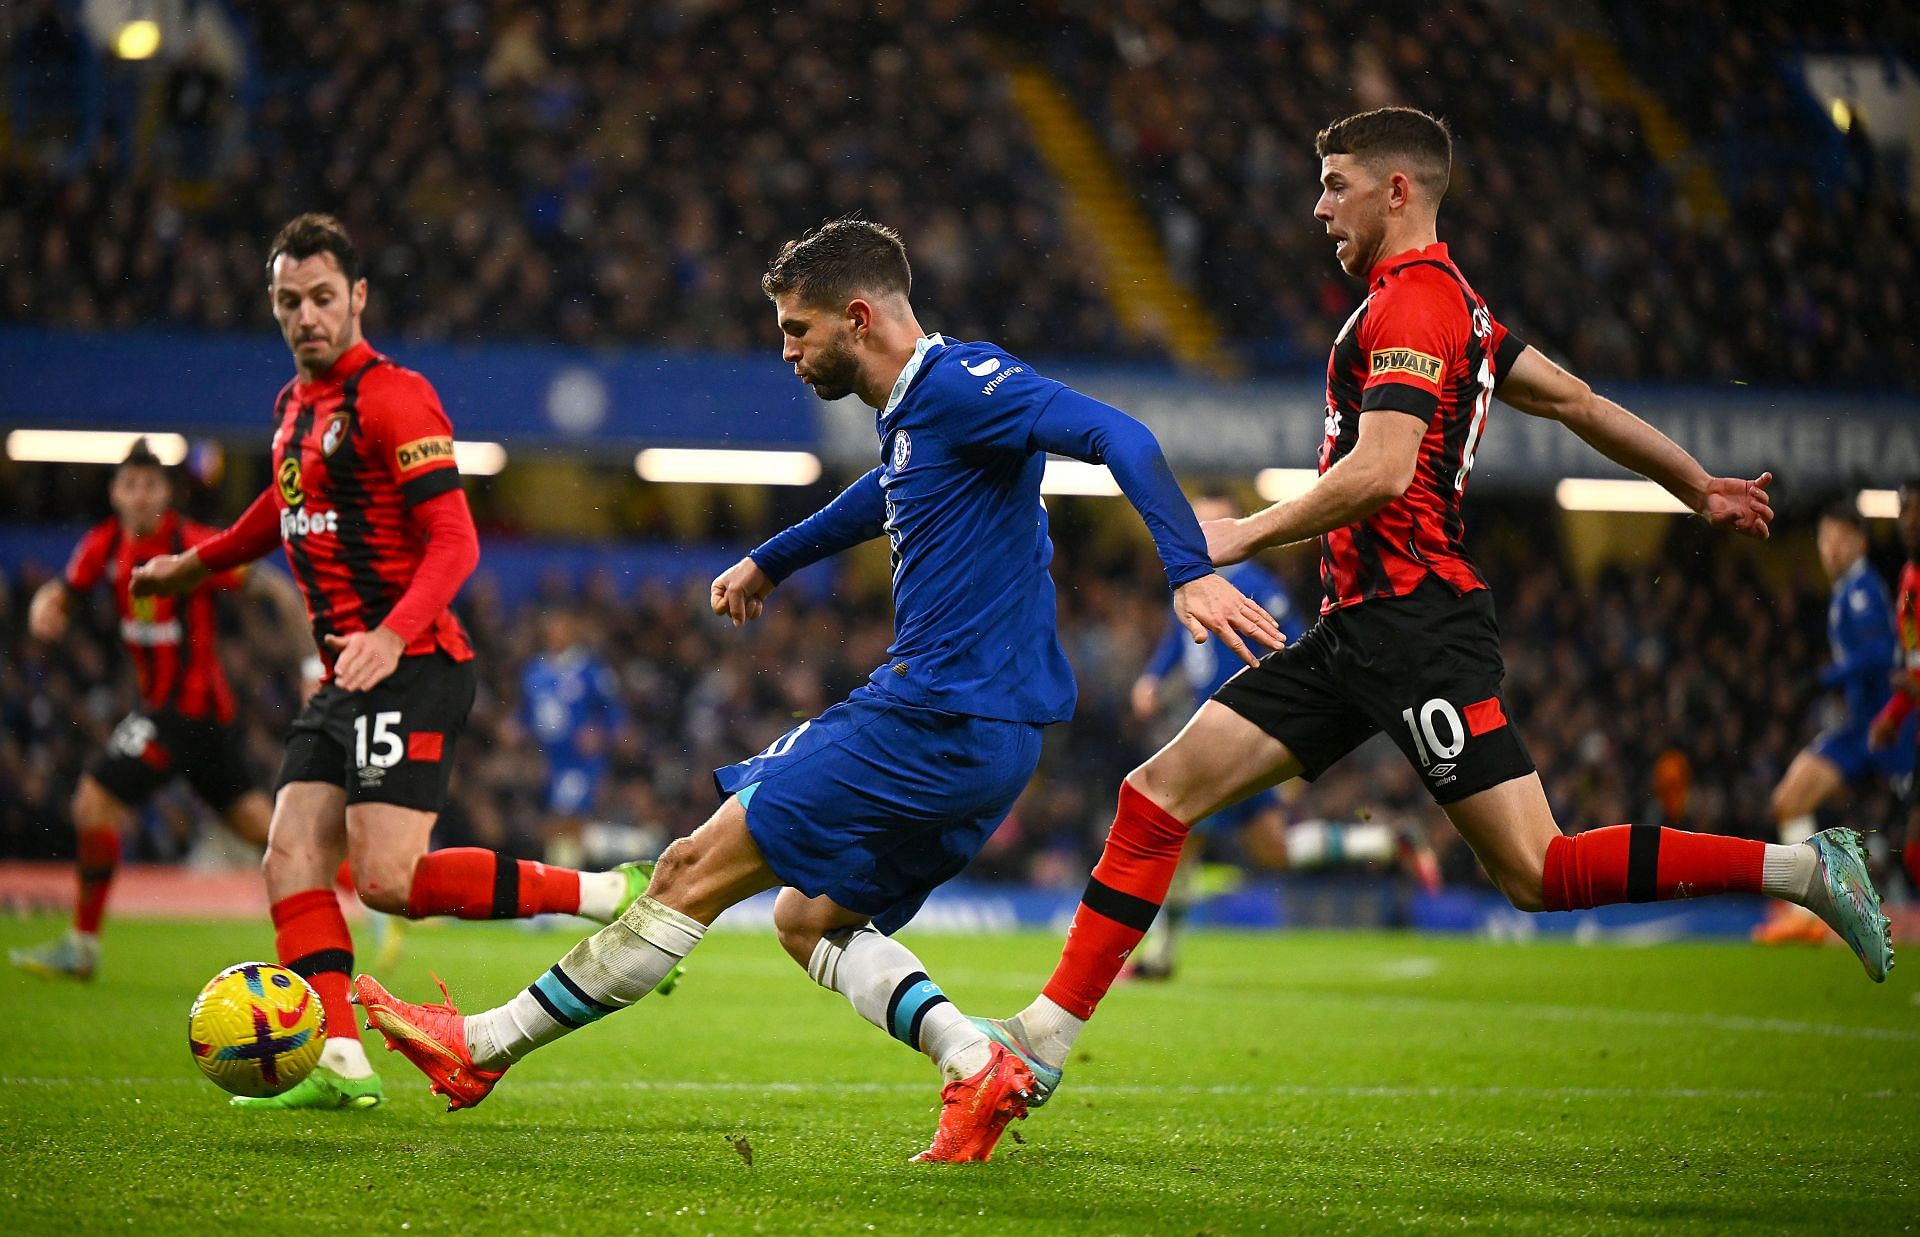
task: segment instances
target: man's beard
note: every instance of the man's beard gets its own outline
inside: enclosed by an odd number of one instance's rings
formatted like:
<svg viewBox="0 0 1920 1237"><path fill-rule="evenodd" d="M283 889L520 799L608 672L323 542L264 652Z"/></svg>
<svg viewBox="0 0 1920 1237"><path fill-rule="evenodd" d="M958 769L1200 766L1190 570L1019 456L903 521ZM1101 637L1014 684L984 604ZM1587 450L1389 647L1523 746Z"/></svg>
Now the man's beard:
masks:
<svg viewBox="0 0 1920 1237"><path fill-rule="evenodd" d="M835 401L853 393L857 382L859 367L850 347L844 339L818 353L808 368L807 382L823 401Z"/></svg>

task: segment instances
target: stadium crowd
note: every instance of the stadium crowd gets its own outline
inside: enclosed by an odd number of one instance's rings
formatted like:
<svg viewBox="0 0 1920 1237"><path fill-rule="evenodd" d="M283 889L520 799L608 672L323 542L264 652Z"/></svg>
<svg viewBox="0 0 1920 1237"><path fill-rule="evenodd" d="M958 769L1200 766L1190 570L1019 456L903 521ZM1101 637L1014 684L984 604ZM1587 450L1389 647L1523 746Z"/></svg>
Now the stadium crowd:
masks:
<svg viewBox="0 0 1920 1237"><path fill-rule="evenodd" d="M1127 337L1097 293L1094 270L1007 94L1002 57L1041 58L1091 116L1160 226L1175 268L1206 295L1256 363L1312 366L1356 299L1310 217L1313 133L1333 115L1391 102L1436 109L1458 131L1458 175L1447 228L1457 257L1508 325L1593 377L1916 386L1920 374L1884 363L1880 342L1920 335L1920 307L1902 293L1920 258L1920 229L1864 142L1836 170L1805 153L1829 147L1771 68L1784 52L1823 35L1874 48L1899 33L1820 17L1828 6L1768 5L1769 21L1738 30L1726 5L1612 5L1622 47L1692 124L1732 202L1729 219L1708 219L1647 149L1635 114L1590 86L1564 38L1525 9L1479 0L1450 5L1066 0L1035 6L961 0L924 4L806 0L769 17L743 0L298 6L237 1L131 101L102 86L71 4L36 0L5 21L13 135L0 166L0 319L81 327L167 324L257 329L260 244L286 216L324 203L360 235L379 291L368 324L376 336L468 340L532 337L735 349L767 336L757 278L773 245L825 217L856 210L906 227L924 303L952 335L995 338L1017 351L1154 356L1155 342ZM1717 92L1713 108L1695 108L1691 82Z"/></svg>
<svg viewBox="0 0 1920 1237"><path fill-rule="evenodd" d="M1867 26L1843 26L1825 6L1769 5L1771 20L1742 29L1727 6L1647 1L1610 6L1645 82L1673 92L1673 112L1708 129L1693 135L1714 160L1713 178L1732 199L1727 219L1703 209L1649 150L1633 107L1596 89L1561 32L1512 5L1339 1L1310 5L1187 4L1179 0L1065 0L1063 19L1047 22L1049 65L1096 114L1111 151L1157 216L1176 265L1218 308L1237 338L1263 340L1273 360L1306 362L1319 356L1355 303L1318 227L1306 218L1318 170L1312 138L1328 118L1361 108L1406 103L1448 118L1456 133L1455 175L1441 230L1456 259L1507 326L1591 376L1619 379L1827 383L1913 389L1915 376L1889 372L1883 343L1920 334L1920 307L1900 292L1920 261L1920 228L1868 145L1857 140L1836 167L1814 157L1840 141L1830 121L1789 88L1780 60L1833 25L1846 34L1838 46L1872 49L1896 38L1888 5Z"/></svg>
<svg viewBox="0 0 1920 1237"><path fill-rule="evenodd" d="M1691 524L1679 524L1662 554L1577 582L1523 513L1481 518L1476 550L1502 602L1510 703L1567 830L1649 819L1709 831L1768 837L1767 793L1818 720L1825 587L1811 575L1789 580ZM757 750L853 688L883 658L890 631L883 572L869 584L856 569L834 590L783 589L761 622L742 634L709 615L699 579L678 590L601 575L579 582L558 577L514 601L483 567L460 604L478 651L482 685L437 845L482 844L539 857L546 763L519 719L521 668L539 648L542 614L563 607L617 678L627 717L593 819L636 830L654 846L692 830L716 802L708 771ZM1122 545L1109 550L1062 530L1070 548L1056 558L1064 641L1082 688L1076 720L1051 730L1040 774L978 862L973 874L1077 887L1098 850L1119 780L1184 716L1172 692L1167 716L1143 726L1127 709L1128 689L1170 617L1152 559ZM133 701L104 602L57 648L27 638L20 612L38 577L31 567L0 584L0 832L0 856L49 857L70 847L66 802L79 768ZM1379 819L1429 828L1452 878L1477 879L1475 867L1396 750L1381 740L1292 799L1295 818ZM272 770L298 694L293 664L267 615L228 605L225 652L249 721L250 758L264 776ZM159 799L129 857L175 859L189 846L198 809L178 787ZM1309 558L1280 562L1301 604L1317 596ZM1871 798L1853 816L1891 819L1891 805Z"/></svg>
<svg viewBox="0 0 1920 1237"><path fill-rule="evenodd" d="M244 46L205 111L245 109L233 142L216 114L194 119L208 154L192 168L177 153L137 151L107 123L66 163L15 157L0 172L5 318L76 326L170 324L256 330L263 296L259 248L284 219L323 202L352 227L379 293L368 319L372 333L427 339L557 338L579 343L641 340L677 347L742 348L772 335L758 276L781 240L838 213L911 220L918 292L961 337L996 336L1013 348L1103 352L1119 346L1113 325L991 61L984 30L956 25L965 3L900 6L884 24L867 20L864 4L811 0L772 17L742 0L660 5L623 0L606 3L371 4L324 8L242 3ZM59 101L58 66L85 60L82 36L64 4L39 0L9 49L13 73ZM35 112L56 125L57 106Z"/></svg>

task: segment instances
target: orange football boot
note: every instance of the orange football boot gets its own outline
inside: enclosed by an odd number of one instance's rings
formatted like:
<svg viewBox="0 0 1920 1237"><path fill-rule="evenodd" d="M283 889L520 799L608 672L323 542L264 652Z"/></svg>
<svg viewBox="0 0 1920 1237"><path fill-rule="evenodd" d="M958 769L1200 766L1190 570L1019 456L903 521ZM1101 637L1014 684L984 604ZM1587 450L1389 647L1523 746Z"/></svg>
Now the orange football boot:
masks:
<svg viewBox="0 0 1920 1237"><path fill-rule="evenodd" d="M354 980L354 998L366 1013L368 1029L380 1031L389 1051L398 1051L428 1078L433 1092L448 1098L448 1112L474 1107L486 1097L506 1070L488 1071L475 1066L465 1042L463 1015L453 1006L445 983L434 976L445 1000L442 1004L419 1005L401 1001L370 976L362 974Z"/></svg>
<svg viewBox="0 0 1920 1237"><path fill-rule="evenodd" d="M938 1130L930 1147L912 1159L917 1163L986 1162L1009 1121L1025 1118L1034 1083L1032 1073L1016 1054L997 1043L991 1043L989 1064L970 1077L947 1084L942 1093L942 1107Z"/></svg>

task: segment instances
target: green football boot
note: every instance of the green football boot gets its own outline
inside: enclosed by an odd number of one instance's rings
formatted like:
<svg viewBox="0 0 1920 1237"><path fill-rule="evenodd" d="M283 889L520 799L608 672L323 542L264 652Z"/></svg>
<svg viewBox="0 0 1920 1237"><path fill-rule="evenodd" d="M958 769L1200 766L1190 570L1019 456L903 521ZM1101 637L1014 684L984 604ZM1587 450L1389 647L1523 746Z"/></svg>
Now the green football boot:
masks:
<svg viewBox="0 0 1920 1237"><path fill-rule="evenodd" d="M324 1109L372 1109L385 1101L381 1079L377 1074L357 1079L349 1079L324 1066L317 1066L298 1085L278 1095L265 1097L233 1097L230 1102L233 1107L252 1110Z"/></svg>
<svg viewBox="0 0 1920 1237"><path fill-rule="evenodd" d="M85 937L72 930L61 937L37 946L17 948L9 952L9 960L17 969L46 978L63 978L86 982L92 980L98 966L99 948L97 938Z"/></svg>
<svg viewBox="0 0 1920 1237"><path fill-rule="evenodd" d="M618 918L645 894L657 865L652 861L633 861L617 865L614 870L623 874L626 882L626 889L615 911L614 918ZM677 963L652 990L660 996L670 996L687 971L683 963Z"/></svg>
<svg viewBox="0 0 1920 1237"><path fill-rule="evenodd" d="M1852 948L1872 981L1884 982L1894 963L1890 921L1881 908L1881 899L1871 883L1859 832L1851 829L1835 828L1814 833L1807 841L1817 855L1817 867L1806 904Z"/></svg>
<svg viewBox="0 0 1920 1237"><path fill-rule="evenodd" d="M1009 1021L970 1016L969 1021L993 1041L1015 1054L1033 1075L1033 1083L1026 1104L1027 1109L1039 1108L1045 1104L1062 1081L1063 1070L1046 1065L1037 1058L1029 1046L1022 1042L1009 1025Z"/></svg>

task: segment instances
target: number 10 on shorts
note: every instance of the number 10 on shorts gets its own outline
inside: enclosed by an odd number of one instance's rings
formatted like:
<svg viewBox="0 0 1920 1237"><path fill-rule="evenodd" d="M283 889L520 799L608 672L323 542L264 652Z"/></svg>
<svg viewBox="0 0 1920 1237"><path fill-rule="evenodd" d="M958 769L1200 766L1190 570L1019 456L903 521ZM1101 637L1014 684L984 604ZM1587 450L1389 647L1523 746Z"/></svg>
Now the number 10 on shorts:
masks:
<svg viewBox="0 0 1920 1237"><path fill-rule="evenodd" d="M1419 707L1417 721L1414 707L1405 708L1402 713L1423 767L1430 766L1435 758L1445 761L1456 758L1464 749L1469 734L1454 706L1443 698L1432 698ZM1444 739L1436 723L1444 721L1446 732Z"/></svg>
<svg viewBox="0 0 1920 1237"><path fill-rule="evenodd" d="M382 711L369 716L360 714L354 720L356 768L391 768L398 764L405 754L406 744L396 729L402 723L401 711Z"/></svg>

